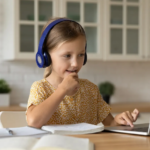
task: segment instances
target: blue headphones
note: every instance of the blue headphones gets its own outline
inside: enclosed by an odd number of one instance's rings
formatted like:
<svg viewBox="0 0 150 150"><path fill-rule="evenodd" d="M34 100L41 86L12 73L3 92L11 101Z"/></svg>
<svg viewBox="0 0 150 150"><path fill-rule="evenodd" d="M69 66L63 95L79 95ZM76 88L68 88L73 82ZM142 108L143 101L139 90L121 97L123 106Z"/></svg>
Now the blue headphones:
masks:
<svg viewBox="0 0 150 150"><path fill-rule="evenodd" d="M49 54L46 49L45 51L43 48L43 46L44 42L48 34L56 24L57 24L64 21L71 21L73 20L63 19L59 19L57 20L56 20L49 24L44 31L40 39L38 50L38 52L36 54L36 62L39 68L43 68L48 67L51 63L51 59ZM87 61L87 60L86 45L85 48L85 56L83 65L85 65ZM75 22L74 20L73 22Z"/></svg>

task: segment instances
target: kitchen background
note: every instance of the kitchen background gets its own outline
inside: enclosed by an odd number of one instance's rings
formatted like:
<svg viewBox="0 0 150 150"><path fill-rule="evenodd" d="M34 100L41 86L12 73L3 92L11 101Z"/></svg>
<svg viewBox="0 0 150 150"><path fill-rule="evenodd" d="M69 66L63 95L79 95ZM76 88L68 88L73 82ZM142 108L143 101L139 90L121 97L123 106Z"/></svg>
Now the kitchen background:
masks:
<svg viewBox="0 0 150 150"><path fill-rule="evenodd" d="M130 59L126 59L122 61L117 59L111 60L102 60L92 59L89 55L90 58L87 63L82 69L79 74L79 78L85 78L89 80L97 85L104 81L109 81L114 84L116 89L114 94L111 99L111 103L115 103L138 102L150 102L150 60L144 61L138 59L133 61ZM2 52L5 50L3 46L4 36L4 13L5 12L3 5L3 1L9 1L7 0L0 0L0 78L6 79L12 89L10 100L10 103L13 104L26 103L28 99L30 88L34 81L39 80L43 78L43 73L44 69L38 68L36 64L34 59L32 60L14 60L9 61L3 60ZM104 54L107 46L103 46L103 50ZM108 0L104 1L102 0L104 5ZM121 3L119 2L116 0L116 3ZM12 25L10 22L10 29ZM150 33L148 29L147 34ZM103 37L99 38L103 40ZM107 41L105 41L106 45L107 45ZM7 54L9 56L9 50ZM103 26L105 29L107 27ZM104 37L104 39L106 38L108 37ZM8 0L11 1L13 0ZM141 0L144 1L146 0Z"/></svg>

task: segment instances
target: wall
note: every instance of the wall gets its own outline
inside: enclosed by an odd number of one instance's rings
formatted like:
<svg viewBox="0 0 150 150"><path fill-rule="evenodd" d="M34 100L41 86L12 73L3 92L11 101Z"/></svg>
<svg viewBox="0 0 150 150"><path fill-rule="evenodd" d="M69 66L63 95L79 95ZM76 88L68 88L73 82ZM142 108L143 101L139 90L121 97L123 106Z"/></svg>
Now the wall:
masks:
<svg viewBox="0 0 150 150"><path fill-rule="evenodd" d="M150 97L150 62L112 62L92 61L88 61L88 63L84 66L79 74L79 77L88 79L96 84L100 83L100 82L108 80L115 84L116 90L114 95L111 100L111 103L122 102L149 101ZM11 96L11 104L17 104L21 102L27 102L31 85L34 81L42 79L44 70L37 67L35 61L17 61L3 62L2 59L2 52L3 48L2 46L3 34L2 23L3 25L2 3L1 5L2 0L0 0L0 78L3 78L7 80L10 85L12 89Z"/></svg>

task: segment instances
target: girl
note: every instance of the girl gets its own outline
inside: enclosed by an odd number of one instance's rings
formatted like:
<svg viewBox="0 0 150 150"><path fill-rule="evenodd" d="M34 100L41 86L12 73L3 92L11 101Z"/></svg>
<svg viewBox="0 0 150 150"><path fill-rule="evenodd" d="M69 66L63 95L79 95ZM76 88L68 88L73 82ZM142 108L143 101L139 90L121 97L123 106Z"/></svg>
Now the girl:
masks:
<svg viewBox="0 0 150 150"><path fill-rule="evenodd" d="M45 61L50 61L51 65L46 65L47 67L44 75L44 79L34 82L32 86L30 91L30 95L28 100L27 115L27 122L29 126L32 126L37 128L41 128L41 126L48 124L72 124L82 122L97 124L101 122L105 125L128 125L133 126L133 122L136 121L139 111L136 109L131 113L128 111L122 113L113 118L110 112L110 106L104 102L100 94L97 86L91 82L85 79L79 79L78 73L82 67L86 62L86 36L83 28L76 21L67 20L64 18L56 18L49 21L44 27L42 36L43 36L49 26L52 26L45 37L42 47L42 53L46 53L44 57L50 57ZM37 54L37 60L38 60L40 56L39 51ZM38 61L37 64L41 67ZM44 39L41 37L40 41Z"/></svg>

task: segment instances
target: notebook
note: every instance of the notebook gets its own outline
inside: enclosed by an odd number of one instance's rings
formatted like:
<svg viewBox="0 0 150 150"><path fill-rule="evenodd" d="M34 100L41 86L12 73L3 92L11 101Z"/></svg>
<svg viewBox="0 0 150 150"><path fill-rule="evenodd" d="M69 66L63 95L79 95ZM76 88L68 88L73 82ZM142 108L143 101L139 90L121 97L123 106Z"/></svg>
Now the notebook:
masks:
<svg viewBox="0 0 150 150"><path fill-rule="evenodd" d="M105 131L119 132L122 133L134 134L141 135L150 135L150 123L146 123L142 124L137 124L133 126L135 127L125 126L111 126L105 127Z"/></svg>
<svg viewBox="0 0 150 150"><path fill-rule="evenodd" d="M86 134L100 132L104 130L104 125L102 124L96 125L85 123L77 123L79 124L74 124L58 125L48 125L42 126L42 128L40 129L47 131L49 131L54 134L64 134L68 135L79 134Z"/></svg>
<svg viewBox="0 0 150 150"><path fill-rule="evenodd" d="M12 131L13 135L9 134L8 130L5 128L0 128L0 138L9 137L14 136L12 137L21 136L29 136L40 137L47 134L51 134L50 132L35 128L29 127L30 126L26 126L24 127L10 128L8 129Z"/></svg>
<svg viewBox="0 0 150 150"><path fill-rule="evenodd" d="M0 139L0 150L94 150L94 145L93 143L88 140L90 139L85 138L69 137L71 136L57 135L52 134L50 135L46 135L38 139L34 137L13 137Z"/></svg>

